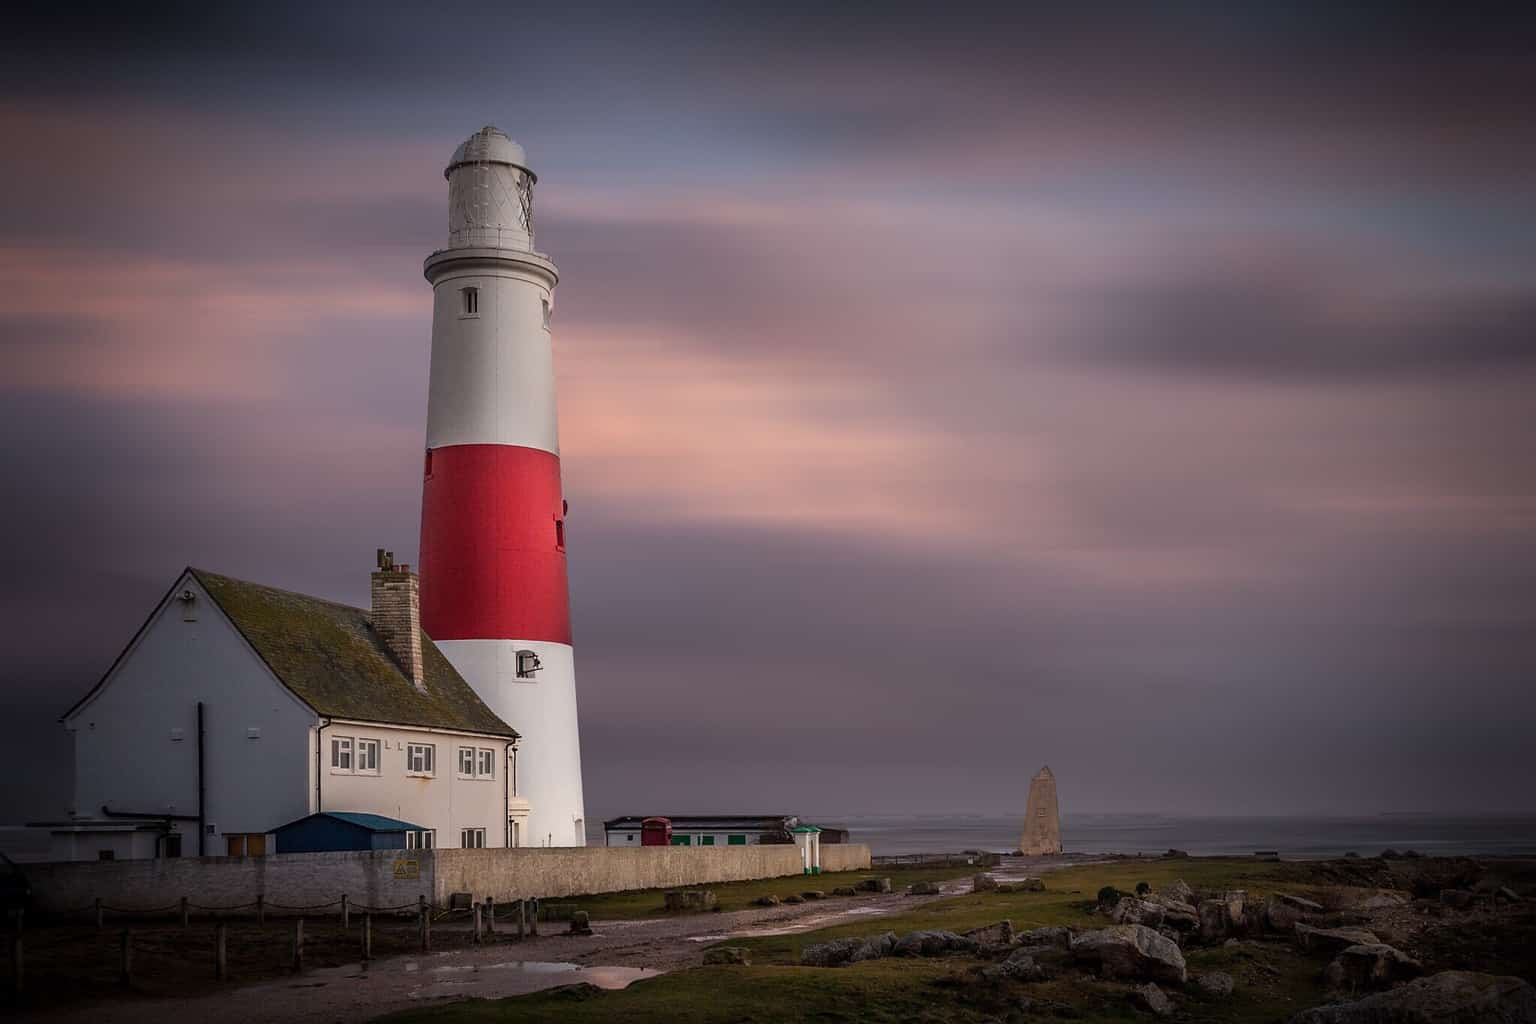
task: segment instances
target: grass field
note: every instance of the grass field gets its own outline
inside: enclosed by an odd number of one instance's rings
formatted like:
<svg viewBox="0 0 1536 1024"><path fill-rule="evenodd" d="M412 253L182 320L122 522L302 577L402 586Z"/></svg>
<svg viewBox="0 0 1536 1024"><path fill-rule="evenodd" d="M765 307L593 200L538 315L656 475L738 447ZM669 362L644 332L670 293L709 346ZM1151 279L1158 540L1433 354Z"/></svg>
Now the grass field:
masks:
<svg viewBox="0 0 1536 1024"><path fill-rule="evenodd" d="M928 902L904 914L801 934L731 941L752 951L751 967L702 967L675 972L610 993L579 986L505 1000L462 1003L391 1018L396 1021L468 1022L510 1020L534 1022L665 1021L675 1024L717 1021L774 1022L792 1021L959 1022L1060 1018L1113 1021L1137 1019L1124 997L1130 986L1069 973L1054 981L1030 984L980 981L975 970L982 962L967 957L933 960L881 960L835 969L797 967L801 946L841 936L930 928L962 931L1010 918L1018 929L1054 924L1102 927L1105 918L1088 913L1095 894L1104 884L1131 891L1140 880L1158 888L1180 877L1198 888L1244 888L1255 896L1275 891L1307 891L1307 886L1285 881L1281 866L1237 860L1146 860L1082 866L1046 875L1048 891L1036 893L981 893ZM1180 1010L1192 1021L1277 1021L1324 998L1318 976L1323 962L1282 943L1246 943L1237 949L1218 947L1188 951L1191 972L1222 969L1237 978L1238 994L1217 1003L1187 994ZM626 894L582 903L600 918L610 905L630 916L651 913L658 894ZM715 887L721 898L744 904L764 892L787 893L807 886L779 881ZM907 884L921 877L950 879L964 872L948 869L925 872L883 872ZM815 886L831 889L833 876L824 876Z"/></svg>
<svg viewBox="0 0 1536 1024"><path fill-rule="evenodd" d="M749 909L758 898L771 895L781 898L811 890L818 890L830 894L836 886L856 886L860 880L873 877L890 877L896 892L917 881L940 881L966 876L967 868L886 868L812 876L796 876L696 886L715 893L722 912ZM578 896L549 901L586 910L597 920L633 919L665 915L663 890L641 890L590 896Z"/></svg>

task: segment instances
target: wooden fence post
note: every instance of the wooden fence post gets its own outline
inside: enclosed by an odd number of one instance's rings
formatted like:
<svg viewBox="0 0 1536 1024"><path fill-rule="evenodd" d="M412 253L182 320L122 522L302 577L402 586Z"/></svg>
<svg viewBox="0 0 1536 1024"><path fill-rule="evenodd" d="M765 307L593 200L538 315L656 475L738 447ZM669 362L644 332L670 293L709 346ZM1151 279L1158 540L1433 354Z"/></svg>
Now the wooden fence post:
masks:
<svg viewBox="0 0 1536 1024"><path fill-rule="evenodd" d="M189 902L188 897L184 896L180 898L180 922L183 929L187 928L189 923Z"/></svg>
<svg viewBox="0 0 1536 1024"><path fill-rule="evenodd" d="M304 919L300 917L295 920L293 944L293 969L296 973L303 971Z"/></svg>
<svg viewBox="0 0 1536 1024"><path fill-rule="evenodd" d="M535 898L529 901L531 905L531 909L529 917L530 927L529 933L531 937L538 938L539 900Z"/></svg>
<svg viewBox="0 0 1536 1024"><path fill-rule="evenodd" d="M132 981L132 930L124 929L121 934L120 941L120 967L119 982L125 987L131 987Z"/></svg>
<svg viewBox="0 0 1536 1024"><path fill-rule="evenodd" d="M526 925L526 900L518 899L517 938L519 942L523 941L525 937Z"/></svg>
<svg viewBox="0 0 1536 1024"><path fill-rule="evenodd" d="M423 952L430 951L430 934L431 922L430 911L423 897L419 911L420 947Z"/></svg>
<svg viewBox="0 0 1536 1024"><path fill-rule="evenodd" d="M485 902L485 915L487 931L494 936L495 932L495 905L493 897L487 896Z"/></svg>
<svg viewBox="0 0 1536 1024"><path fill-rule="evenodd" d="M217 980L223 981L228 979L227 947L227 926L222 920L215 925L215 972Z"/></svg>
<svg viewBox="0 0 1536 1024"><path fill-rule="evenodd" d="M256 904L257 922L259 926L264 926L265 920L265 907L264 894L258 894L255 899Z"/></svg>
<svg viewBox="0 0 1536 1024"><path fill-rule="evenodd" d="M341 906L341 916L342 926L345 931L350 928L350 918L348 896L344 893L340 896Z"/></svg>
<svg viewBox="0 0 1536 1024"><path fill-rule="evenodd" d="M372 959L371 944L371 914L365 912L362 923L361 935L362 953L362 960L365 962Z"/></svg>
<svg viewBox="0 0 1536 1024"><path fill-rule="evenodd" d="M483 940L483 926L482 905L479 903L474 903L472 907L473 917L473 944L481 944Z"/></svg>

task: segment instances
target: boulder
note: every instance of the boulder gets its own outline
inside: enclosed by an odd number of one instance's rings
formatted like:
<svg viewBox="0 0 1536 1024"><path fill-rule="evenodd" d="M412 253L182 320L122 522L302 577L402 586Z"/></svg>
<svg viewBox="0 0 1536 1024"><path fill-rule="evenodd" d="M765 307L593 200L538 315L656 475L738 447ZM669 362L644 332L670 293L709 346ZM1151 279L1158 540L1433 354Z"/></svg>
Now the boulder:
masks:
<svg viewBox="0 0 1536 1024"><path fill-rule="evenodd" d="M1495 901L1513 903L1521 902L1521 897L1511 888L1507 886L1502 886L1495 891Z"/></svg>
<svg viewBox="0 0 1536 1024"><path fill-rule="evenodd" d="M825 891L817 890L810 890L800 893L801 897L807 901L824 899L826 895Z"/></svg>
<svg viewBox="0 0 1536 1024"><path fill-rule="evenodd" d="M1303 949L1314 952L1337 952L1354 945L1374 945L1380 942L1377 936L1372 932L1356 928L1343 928L1325 929L1299 923L1294 929L1297 942Z"/></svg>
<svg viewBox="0 0 1536 1024"><path fill-rule="evenodd" d="M1213 971L1203 973L1196 978L1195 984L1203 994L1215 998L1224 998L1231 995L1234 990L1234 981L1231 975L1223 972Z"/></svg>
<svg viewBox="0 0 1536 1024"><path fill-rule="evenodd" d="M1070 947L1072 936L1070 929L1060 926L1044 926L1020 933L1016 936L1019 945L1026 947L1035 946L1050 946L1066 949Z"/></svg>
<svg viewBox="0 0 1536 1024"><path fill-rule="evenodd" d="M1226 938L1232 930L1232 923L1229 916L1227 902L1219 899L1205 899L1198 904L1198 930L1202 939L1213 941Z"/></svg>
<svg viewBox="0 0 1536 1024"><path fill-rule="evenodd" d="M1289 1024L1536 1024L1536 988L1519 978L1461 971L1449 971L1412 981L1398 987L1353 1001L1320 1006L1293 1016Z"/></svg>
<svg viewBox="0 0 1536 1024"><path fill-rule="evenodd" d="M1020 949L1015 951L1002 962L982 969L981 976L989 978L1004 978L1019 981L1037 981L1046 980L1052 976L1053 972L1048 966L1040 962L1030 949Z"/></svg>
<svg viewBox="0 0 1536 1024"><path fill-rule="evenodd" d="M1394 909L1408 905L1412 901L1412 897L1407 893L1390 890L1381 890L1367 897L1354 904L1353 909L1369 912L1374 912Z"/></svg>
<svg viewBox="0 0 1536 1024"><path fill-rule="evenodd" d="M858 887L860 890L878 893L888 893L892 891L891 879L888 877L870 878L864 879L860 882Z"/></svg>
<svg viewBox="0 0 1536 1024"><path fill-rule="evenodd" d="M716 947L706 951L703 958L703 965L751 965L748 950L743 947Z"/></svg>
<svg viewBox="0 0 1536 1024"><path fill-rule="evenodd" d="M1165 908L1156 903L1130 896L1120 898L1111 911L1111 918L1118 924L1141 924L1155 929L1164 922Z"/></svg>
<svg viewBox="0 0 1536 1024"><path fill-rule="evenodd" d="M992 875L982 873L974 876L972 883L974 892L996 891L998 888L998 882Z"/></svg>
<svg viewBox="0 0 1536 1024"><path fill-rule="evenodd" d="M1447 906L1460 909L1471 907L1476 899L1476 894L1468 890L1456 889L1442 889L1439 894L1440 902Z"/></svg>
<svg viewBox="0 0 1536 1024"><path fill-rule="evenodd" d="M859 891L853 887L847 886L841 886L833 888L832 895L836 897L855 897Z"/></svg>
<svg viewBox="0 0 1536 1024"><path fill-rule="evenodd" d="M1386 943L1351 945L1340 952L1324 971L1325 984L1331 989L1352 992L1390 987L1394 983L1411 979L1423 974L1422 964Z"/></svg>
<svg viewBox="0 0 1536 1024"><path fill-rule="evenodd" d="M776 895L768 894L753 900L754 905L767 907L778 906L781 902Z"/></svg>
<svg viewBox="0 0 1536 1024"><path fill-rule="evenodd" d="M1322 905L1304 898L1288 894L1277 894L1269 898L1264 907L1264 923L1272 930L1284 932L1292 931L1298 923L1310 922L1325 911Z"/></svg>
<svg viewBox="0 0 1536 1024"><path fill-rule="evenodd" d="M1193 905L1176 900L1171 897L1159 895L1151 900L1163 909L1163 920L1164 924L1182 931L1196 931L1199 926L1198 912Z"/></svg>
<svg viewBox="0 0 1536 1024"><path fill-rule="evenodd" d="M1173 1011L1172 1003L1157 985L1149 982L1131 989L1127 997L1132 1005L1139 1009L1161 1017L1170 1016Z"/></svg>
<svg viewBox="0 0 1536 1024"><path fill-rule="evenodd" d="M1159 895L1182 903L1194 905L1195 901L1195 895L1193 890L1184 880L1176 880L1160 891Z"/></svg>
<svg viewBox="0 0 1536 1024"><path fill-rule="evenodd" d="M590 924L589 912L582 910L572 912L568 934L575 936L589 936L593 934Z"/></svg>
<svg viewBox="0 0 1536 1024"><path fill-rule="evenodd" d="M799 895L792 894L782 898L781 903L791 905L798 905L806 902L805 898Z"/></svg>
<svg viewBox="0 0 1536 1024"><path fill-rule="evenodd" d="M1186 964L1178 945L1151 929L1139 924L1126 924L1078 934L1072 938L1070 947L1074 960L1097 965L1101 974L1108 977L1132 978L1183 984L1187 975Z"/></svg>
<svg viewBox="0 0 1536 1024"><path fill-rule="evenodd" d="M897 939L892 950L893 956L918 957L935 956L953 952L975 952L980 945L976 941L947 931L932 930L911 932Z"/></svg>
<svg viewBox="0 0 1536 1024"><path fill-rule="evenodd" d="M853 963L882 958L891 955L897 942L897 935L893 932L887 932L881 935L865 939L862 944L849 958L849 962Z"/></svg>
<svg viewBox="0 0 1536 1024"><path fill-rule="evenodd" d="M802 948L800 962L803 966L826 967L834 967L849 962L864 944L866 940L855 937L850 937L826 942L808 945Z"/></svg>
<svg viewBox="0 0 1536 1024"><path fill-rule="evenodd" d="M908 891L909 895L917 896L920 895L939 895L941 890L938 884L930 881L919 881L911 885Z"/></svg>
<svg viewBox="0 0 1536 1024"><path fill-rule="evenodd" d="M992 925L971 930L961 933L963 937L972 939L982 945L1009 945L1013 943L1015 936L1013 926L1010 920L1004 920Z"/></svg>

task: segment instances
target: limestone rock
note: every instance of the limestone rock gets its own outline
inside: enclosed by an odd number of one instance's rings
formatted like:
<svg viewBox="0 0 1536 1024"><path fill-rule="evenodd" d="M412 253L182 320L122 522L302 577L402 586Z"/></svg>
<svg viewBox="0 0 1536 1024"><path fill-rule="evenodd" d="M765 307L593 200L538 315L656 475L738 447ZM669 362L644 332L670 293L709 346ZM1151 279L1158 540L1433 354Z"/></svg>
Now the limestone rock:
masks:
<svg viewBox="0 0 1536 1024"><path fill-rule="evenodd" d="M1198 928L1200 936L1207 941L1213 941L1227 937L1232 930L1232 923L1228 911L1228 904L1222 899L1207 899L1201 901L1198 907Z"/></svg>
<svg viewBox="0 0 1536 1024"><path fill-rule="evenodd" d="M930 881L920 881L912 884L909 888L909 895L937 895L941 894L941 890L938 884Z"/></svg>
<svg viewBox="0 0 1536 1024"><path fill-rule="evenodd" d="M891 956L897 942L897 935L893 932L887 932L882 935L866 939L858 949L849 957L849 962L860 962Z"/></svg>
<svg viewBox="0 0 1536 1024"><path fill-rule="evenodd" d="M910 932L896 940L891 955L913 957L935 956L953 952L973 952L980 946L975 940L963 937L952 932L940 930Z"/></svg>
<svg viewBox="0 0 1536 1024"><path fill-rule="evenodd" d="M1124 924L1072 936L1070 949L1075 960L1097 965L1101 973L1108 977L1136 978L1182 984L1187 978L1186 964L1180 949L1175 943L1151 929L1139 924Z"/></svg>
<svg viewBox="0 0 1536 1024"><path fill-rule="evenodd" d="M963 932L961 937L970 938L983 945L1009 945L1013 943L1015 935L1011 920L1004 920L992 925Z"/></svg>
<svg viewBox="0 0 1536 1024"><path fill-rule="evenodd" d="M1298 923L1310 922L1323 913L1324 909L1319 903L1296 896L1287 894L1280 894L1270 897L1264 908L1265 922L1272 930L1286 932L1292 931Z"/></svg>
<svg viewBox="0 0 1536 1024"><path fill-rule="evenodd" d="M1112 919L1118 924L1142 924L1154 929L1163 923L1166 908L1156 903L1130 896L1125 896L1118 901L1111 912Z"/></svg>
<svg viewBox="0 0 1536 1024"><path fill-rule="evenodd" d="M666 909L670 912L700 912L713 909L718 903L714 892L709 890L679 890L666 892L664 898Z"/></svg>
<svg viewBox="0 0 1536 1024"><path fill-rule="evenodd" d="M1022 946L1052 946L1065 949L1070 948L1072 936L1070 929L1060 926L1044 926L1017 934L1017 941Z"/></svg>
<svg viewBox="0 0 1536 1024"><path fill-rule="evenodd" d="M988 874L979 874L973 877L973 892L977 892L994 891L998 889L998 882L994 877Z"/></svg>
<svg viewBox="0 0 1536 1024"><path fill-rule="evenodd" d="M744 947L716 947L706 951L703 960L704 965L750 965L749 951Z"/></svg>
<svg viewBox="0 0 1536 1024"><path fill-rule="evenodd" d="M1468 890L1454 889L1442 889L1439 894L1440 902L1444 905L1460 909L1472 906L1476 898L1476 894Z"/></svg>
<svg viewBox="0 0 1536 1024"><path fill-rule="evenodd" d="M575 936L589 936L593 934L590 924L589 912L582 910L577 910L572 913L569 929L569 934Z"/></svg>
<svg viewBox="0 0 1536 1024"><path fill-rule="evenodd" d="M1231 975L1223 972L1214 971L1203 973L1196 978L1196 984L1202 993L1208 996L1218 998L1224 998L1231 995L1234 990L1234 981Z"/></svg>
<svg viewBox="0 0 1536 1024"><path fill-rule="evenodd" d="M1429 976L1358 1000L1318 1007L1293 1016L1289 1024L1536 1024L1536 988L1519 978L1460 971L1448 971Z"/></svg>
<svg viewBox="0 0 1536 1024"><path fill-rule="evenodd" d="M1418 961L1387 944L1378 943L1348 946L1340 952L1324 971L1324 978L1328 988L1350 992L1368 989L1386 988L1395 983L1417 977L1423 973L1422 965Z"/></svg>
<svg viewBox="0 0 1536 1024"><path fill-rule="evenodd" d="M753 901L754 905L768 907L777 906L781 903L778 897L772 894L768 894L758 898Z"/></svg>
<svg viewBox="0 0 1536 1024"><path fill-rule="evenodd" d="M1390 890L1382 890L1356 903L1354 909L1370 912L1394 909L1405 906L1412 902L1412 897L1407 893Z"/></svg>
<svg viewBox="0 0 1536 1024"><path fill-rule="evenodd" d="M1031 779L1027 800L1025 819L1020 840L1019 851L1025 855L1045 855L1062 853L1062 845L1058 802L1054 775L1046 765Z"/></svg>
<svg viewBox="0 0 1536 1024"><path fill-rule="evenodd" d="M1182 931L1196 931L1199 926L1199 915L1194 906L1165 895L1157 895L1150 901L1162 908L1164 924Z"/></svg>
<svg viewBox="0 0 1536 1024"><path fill-rule="evenodd" d="M826 967L833 967L849 962L864 944L865 940L857 937L850 937L826 942L808 945L802 948L800 962L803 966Z"/></svg>
<svg viewBox="0 0 1536 1024"><path fill-rule="evenodd" d="M881 878L870 878L862 880L858 887L860 890L878 893L888 893L892 891L891 879L887 877Z"/></svg>
<svg viewBox="0 0 1536 1024"><path fill-rule="evenodd" d="M1294 930L1298 944L1305 950L1316 952L1338 952L1353 945L1375 945L1380 942L1379 938L1372 932L1356 928L1345 928L1325 929L1298 923Z"/></svg>
<svg viewBox="0 0 1536 1024"><path fill-rule="evenodd" d="M836 897L852 897L856 896L858 891L854 887L846 886L841 886L833 888L832 895Z"/></svg>
<svg viewBox="0 0 1536 1024"><path fill-rule="evenodd" d="M1161 1017L1170 1016L1173 1011L1172 1003L1157 985L1148 982L1131 990L1127 997L1133 1006Z"/></svg>
<svg viewBox="0 0 1536 1024"><path fill-rule="evenodd" d="M817 890L808 890L800 894L802 898L807 901L824 899L826 895L825 891Z"/></svg>
<svg viewBox="0 0 1536 1024"><path fill-rule="evenodd" d="M1182 903L1193 905L1195 901L1195 895L1193 890L1184 880L1177 880L1160 891L1160 895Z"/></svg>
<svg viewBox="0 0 1536 1024"><path fill-rule="evenodd" d="M1045 885L1043 879L1032 877L1027 877L1016 882L1008 883L998 883L997 890L1002 893L1035 892L1045 891Z"/></svg>
<svg viewBox="0 0 1536 1024"><path fill-rule="evenodd" d="M792 894L782 898L781 903L789 905L798 905L806 902L803 896Z"/></svg>
<svg viewBox="0 0 1536 1024"><path fill-rule="evenodd" d="M1016 950L1000 963L983 969L982 976L990 978L1003 978L1024 982L1046 980L1053 976L1053 971L1036 957L1033 951L1026 949Z"/></svg>

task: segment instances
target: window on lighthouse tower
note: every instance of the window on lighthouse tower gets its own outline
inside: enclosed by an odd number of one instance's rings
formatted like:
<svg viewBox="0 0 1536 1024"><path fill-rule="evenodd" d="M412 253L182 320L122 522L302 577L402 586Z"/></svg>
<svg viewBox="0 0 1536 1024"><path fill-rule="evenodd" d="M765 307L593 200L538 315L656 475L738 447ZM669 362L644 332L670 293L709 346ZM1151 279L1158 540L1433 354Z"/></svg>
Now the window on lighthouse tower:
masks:
<svg viewBox="0 0 1536 1024"><path fill-rule="evenodd" d="M466 287L461 290L461 317L473 317L478 316L478 287Z"/></svg>

